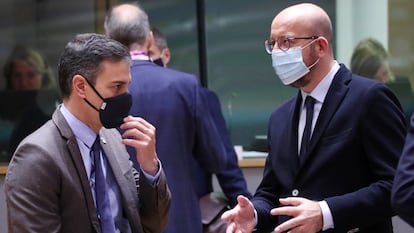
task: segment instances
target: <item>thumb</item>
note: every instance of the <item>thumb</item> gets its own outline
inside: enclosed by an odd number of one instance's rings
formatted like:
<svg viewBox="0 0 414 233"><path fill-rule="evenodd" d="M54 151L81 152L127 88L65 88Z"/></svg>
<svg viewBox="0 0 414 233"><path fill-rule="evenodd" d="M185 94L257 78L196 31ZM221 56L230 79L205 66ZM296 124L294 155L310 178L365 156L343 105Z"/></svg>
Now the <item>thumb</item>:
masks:
<svg viewBox="0 0 414 233"><path fill-rule="evenodd" d="M249 199L242 195L239 195L237 198L238 204L241 208L245 208L249 206L250 202Z"/></svg>

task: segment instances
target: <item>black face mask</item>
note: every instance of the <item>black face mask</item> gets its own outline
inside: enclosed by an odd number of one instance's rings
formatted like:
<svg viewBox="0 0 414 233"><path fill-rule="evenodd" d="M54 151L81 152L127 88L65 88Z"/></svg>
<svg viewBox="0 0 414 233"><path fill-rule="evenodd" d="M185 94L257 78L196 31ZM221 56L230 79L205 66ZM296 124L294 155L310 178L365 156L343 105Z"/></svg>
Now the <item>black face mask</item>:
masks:
<svg viewBox="0 0 414 233"><path fill-rule="evenodd" d="M161 58L161 57L152 61L154 62L154 63L162 67L164 67L164 64Z"/></svg>
<svg viewBox="0 0 414 233"><path fill-rule="evenodd" d="M121 94L117 96L107 98L103 98L89 81L86 79L88 83L92 88L97 95L104 101L98 110L95 106L94 106L86 99L84 99L92 108L99 112L100 121L105 128L115 128L120 126L123 122L123 120L128 114L132 104L132 96L128 92Z"/></svg>

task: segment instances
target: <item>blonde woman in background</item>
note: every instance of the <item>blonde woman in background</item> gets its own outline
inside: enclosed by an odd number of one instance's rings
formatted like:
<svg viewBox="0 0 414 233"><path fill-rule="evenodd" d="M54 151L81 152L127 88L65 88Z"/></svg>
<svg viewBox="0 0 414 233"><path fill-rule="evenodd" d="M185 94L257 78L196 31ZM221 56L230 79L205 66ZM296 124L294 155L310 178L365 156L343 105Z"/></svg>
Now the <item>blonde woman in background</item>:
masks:
<svg viewBox="0 0 414 233"><path fill-rule="evenodd" d="M6 79L6 90L29 90L48 89L54 87L55 82L53 74L46 61L41 55L41 54L33 49L27 47L21 46L16 46L11 53L7 59L3 68L4 75Z"/></svg>
<svg viewBox="0 0 414 233"><path fill-rule="evenodd" d="M380 81L381 82L386 83L394 80L394 77L390 69L389 62L389 53L379 41L373 38L367 38L360 41L354 50L351 59L351 69L355 74Z"/></svg>

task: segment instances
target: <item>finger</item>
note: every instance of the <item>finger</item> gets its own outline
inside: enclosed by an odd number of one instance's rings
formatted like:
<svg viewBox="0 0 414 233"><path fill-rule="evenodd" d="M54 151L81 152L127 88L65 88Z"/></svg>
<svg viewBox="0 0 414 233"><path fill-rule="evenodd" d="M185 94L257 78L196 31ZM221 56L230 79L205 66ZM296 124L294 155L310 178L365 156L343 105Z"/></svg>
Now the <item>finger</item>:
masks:
<svg viewBox="0 0 414 233"><path fill-rule="evenodd" d="M225 211L221 216L221 219L226 221L230 221L233 217L234 209L230 209L232 210Z"/></svg>
<svg viewBox="0 0 414 233"><path fill-rule="evenodd" d="M304 200L304 198L294 197L289 197L287 198L280 198L279 200L280 204L285 205L292 205L296 206L302 204Z"/></svg>
<svg viewBox="0 0 414 233"><path fill-rule="evenodd" d="M121 127L126 131L124 131L123 136L125 138L129 137L133 137L137 139L143 138L143 136L145 136L144 139L147 137L151 138L155 138L155 128L153 127L149 128L144 126L144 125L137 121L132 121L124 123Z"/></svg>
<svg viewBox="0 0 414 233"><path fill-rule="evenodd" d="M289 232L294 232L296 227L298 226L298 225L295 220L296 219L291 219L279 225L274 229L274 233L280 233L288 231Z"/></svg>
<svg viewBox="0 0 414 233"><path fill-rule="evenodd" d="M124 139L129 139L144 140L150 138L150 136L141 130L137 128L131 128L124 131L123 135L122 135Z"/></svg>
<svg viewBox="0 0 414 233"><path fill-rule="evenodd" d="M143 125L145 127L151 129L155 129L155 127L144 119L140 117L134 117L130 115L124 118L124 122L127 122L136 121Z"/></svg>
<svg viewBox="0 0 414 233"><path fill-rule="evenodd" d="M285 207L280 207L272 209L270 212L273 215L279 215L296 216L298 213L298 209L296 207L290 206L283 206Z"/></svg>
<svg viewBox="0 0 414 233"><path fill-rule="evenodd" d="M236 223L232 223L228 224L226 229L226 233L233 233L234 232L235 224Z"/></svg>

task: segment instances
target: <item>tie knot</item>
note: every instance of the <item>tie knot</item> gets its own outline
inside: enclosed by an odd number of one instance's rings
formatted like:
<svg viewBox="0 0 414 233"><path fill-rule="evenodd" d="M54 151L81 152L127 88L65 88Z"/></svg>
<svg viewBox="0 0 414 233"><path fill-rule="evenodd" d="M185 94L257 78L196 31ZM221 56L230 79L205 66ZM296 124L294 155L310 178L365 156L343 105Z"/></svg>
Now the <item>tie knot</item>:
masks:
<svg viewBox="0 0 414 233"><path fill-rule="evenodd" d="M307 109L312 108L312 110L315 102L315 100L312 96L308 95L305 100L305 103L304 104Z"/></svg>
<svg viewBox="0 0 414 233"><path fill-rule="evenodd" d="M97 135L97 136L93 144L92 143L91 151L99 151L101 150L100 139L99 135Z"/></svg>

